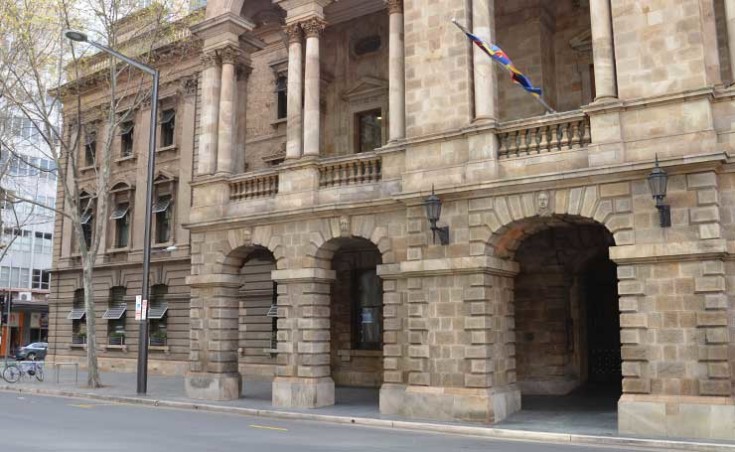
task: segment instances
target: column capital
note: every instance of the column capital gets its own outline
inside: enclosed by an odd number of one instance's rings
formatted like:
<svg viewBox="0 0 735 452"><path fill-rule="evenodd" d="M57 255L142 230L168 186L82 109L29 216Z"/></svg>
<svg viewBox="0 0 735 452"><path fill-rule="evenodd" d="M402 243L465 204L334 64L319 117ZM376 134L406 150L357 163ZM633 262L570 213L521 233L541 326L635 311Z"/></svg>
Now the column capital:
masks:
<svg viewBox="0 0 735 452"><path fill-rule="evenodd" d="M222 48L217 51L222 64L236 64L242 59L243 53L240 49L234 46L227 46Z"/></svg>
<svg viewBox="0 0 735 452"><path fill-rule="evenodd" d="M219 65L220 61L219 57L216 52L212 51L201 54L200 58L201 64L203 69Z"/></svg>
<svg viewBox="0 0 735 452"><path fill-rule="evenodd" d="M285 26L284 31L288 37L289 44L296 43L300 43L303 38L303 30L300 23L294 23Z"/></svg>
<svg viewBox="0 0 735 452"><path fill-rule="evenodd" d="M323 31L326 27L327 23L322 18L314 17L301 22L301 26L307 38L312 37L319 37Z"/></svg>
<svg viewBox="0 0 735 452"><path fill-rule="evenodd" d="M387 6L389 15L392 14L402 14L403 12L403 0L385 0L386 6Z"/></svg>

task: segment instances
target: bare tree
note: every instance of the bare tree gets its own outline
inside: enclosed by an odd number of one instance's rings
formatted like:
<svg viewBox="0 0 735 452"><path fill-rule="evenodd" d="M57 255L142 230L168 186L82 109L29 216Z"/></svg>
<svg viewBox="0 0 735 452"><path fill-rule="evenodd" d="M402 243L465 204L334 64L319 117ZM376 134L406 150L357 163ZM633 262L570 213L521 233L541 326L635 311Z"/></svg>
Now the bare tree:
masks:
<svg viewBox="0 0 735 452"><path fill-rule="evenodd" d="M109 212L110 185L113 157L113 141L120 126L131 119L131 112L150 99L151 79L103 54L90 54L88 46L74 46L62 37L62 29L81 28L89 32L90 38L151 65L165 53L168 45L177 38L190 19L183 18L175 0L153 2L150 6L143 8L134 0L9 0L0 5L0 39L7 44L0 51L0 87L4 102L34 124L57 167L60 202L52 210L69 220L74 233L74 245L79 253L83 276L84 302L88 330L93 332L86 337L88 385L93 388L101 386L97 363L93 287L93 272L102 246L100 242ZM87 125L94 120L104 140L94 142L96 149L91 151ZM106 93L101 101L89 100L92 92ZM56 113L63 106L62 121ZM30 198L22 201L34 203Z"/></svg>

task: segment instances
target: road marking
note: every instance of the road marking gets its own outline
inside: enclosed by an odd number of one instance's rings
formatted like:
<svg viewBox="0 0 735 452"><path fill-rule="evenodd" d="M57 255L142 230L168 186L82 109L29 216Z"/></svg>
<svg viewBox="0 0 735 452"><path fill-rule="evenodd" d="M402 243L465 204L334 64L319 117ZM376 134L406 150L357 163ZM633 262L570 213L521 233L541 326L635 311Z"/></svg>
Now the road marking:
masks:
<svg viewBox="0 0 735 452"><path fill-rule="evenodd" d="M71 404L68 406L72 407L85 409L89 409L93 408L99 405L89 404Z"/></svg>
<svg viewBox="0 0 735 452"><path fill-rule="evenodd" d="M249 427L259 429L271 430L276 431L282 431L286 432L289 430L285 428L259 425L249 425Z"/></svg>

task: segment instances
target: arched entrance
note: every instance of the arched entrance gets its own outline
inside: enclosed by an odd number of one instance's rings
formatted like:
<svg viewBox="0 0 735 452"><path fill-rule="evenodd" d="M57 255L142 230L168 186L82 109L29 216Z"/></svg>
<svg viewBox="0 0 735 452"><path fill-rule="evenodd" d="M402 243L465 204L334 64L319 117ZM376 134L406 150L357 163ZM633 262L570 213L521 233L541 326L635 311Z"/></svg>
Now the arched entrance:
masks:
<svg viewBox="0 0 735 452"><path fill-rule="evenodd" d="M329 243L335 250L330 264L335 273L335 279L331 289L330 332L330 364L332 377L336 386L354 387L379 388L382 383L383 368L382 364L383 330L382 282L377 275L376 268L381 262L381 253L373 243L364 238L338 238ZM340 403L340 392L338 390L336 403Z"/></svg>
<svg viewBox="0 0 735 452"><path fill-rule="evenodd" d="M621 348L616 266L609 258L609 247L615 244L610 232L600 224L574 217L555 217L529 221L521 227L510 229L518 232L514 259L520 266L514 282L514 293L517 379L522 395L522 411L507 421L511 423L523 419L524 413L569 416L569 412L576 411L591 419L590 412L599 412L602 423L614 423L616 403L621 393Z"/></svg>
<svg viewBox="0 0 735 452"><path fill-rule="evenodd" d="M620 382L620 346L615 265L608 259L608 247L613 244L611 235L604 227L594 224L558 223L524 238L515 254L515 260L519 263L520 271L515 280L516 350L518 381L523 394L563 395L571 392L588 382Z"/></svg>
<svg viewBox="0 0 735 452"><path fill-rule="evenodd" d="M277 285L271 278L271 271L276 268L276 259L270 251L261 247L255 247L245 258L242 266L239 271L242 283L238 293L240 299L238 317L238 365L240 373L246 376L254 376L273 377L277 354L276 347L277 323Z"/></svg>

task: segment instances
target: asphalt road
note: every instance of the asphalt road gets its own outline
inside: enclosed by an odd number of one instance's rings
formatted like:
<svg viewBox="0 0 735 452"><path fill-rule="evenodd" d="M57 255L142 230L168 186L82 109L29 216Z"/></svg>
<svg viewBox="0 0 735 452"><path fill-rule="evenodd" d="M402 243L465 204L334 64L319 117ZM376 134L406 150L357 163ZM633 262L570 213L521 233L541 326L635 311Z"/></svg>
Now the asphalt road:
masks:
<svg viewBox="0 0 735 452"><path fill-rule="evenodd" d="M223 414L158 408L54 397L22 395L0 392L0 448L4 451L162 451L172 452L205 451L262 451L266 452L347 451L404 451L437 452L456 451L571 452L621 450L617 448L592 447L499 441L489 439L454 435L409 432L397 430L301 421L291 421Z"/></svg>

